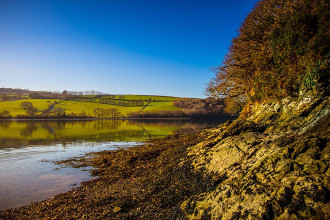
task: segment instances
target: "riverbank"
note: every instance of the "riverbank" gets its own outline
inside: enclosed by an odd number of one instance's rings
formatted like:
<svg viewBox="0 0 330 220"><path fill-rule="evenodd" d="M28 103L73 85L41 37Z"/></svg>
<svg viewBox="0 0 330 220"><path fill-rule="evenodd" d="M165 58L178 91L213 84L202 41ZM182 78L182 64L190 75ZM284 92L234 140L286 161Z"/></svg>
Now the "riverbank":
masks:
<svg viewBox="0 0 330 220"><path fill-rule="evenodd" d="M0 121L98 121L117 120L191 120L191 118L128 118L124 117L126 118L106 118L102 119L94 118L25 118L14 118L0 119Z"/></svg>
<svg viewBox="0 0 330 220"><path fill-rule="evenodd" d="M69 218L114 219L245 219L326 219L330 217L329 191L330 185L330 150L329 141L330 104L328 95L309 92L295 98L289 97L279 101L269 101L248 106L243 111L240 117L234 121L229 121L216 128L189 135L176 135L152 141L144 146L116 151L96 153L92 157L75 158L64 162L78 167L88 165L96 168L91 172L98 177L67 193L61 194L50 199L21 208L1 212L0 217L4 219L44 219L48 218L63 219Z"/></svg>
<svg viewBox="0 0 330 220"><path fill-rule="evenodd" d="M0 213L0 217L4 219L42 219L48 217L57 219L80 218L87 216L94 219L111 218L119 218L138 217L142 218L155 217L161 218L178 214L177 203L195 193L193 187L198 192L202 192L200 186L204 185L207 189L208 183L203 178L196 174L188 172L190 169L189 161L185 166L178 166L181 159L186 157L186 151L187 147L195 145L204 139L203 135L198 133L190 135L178 135L152 141L144 146L118 150L119 151L106 151L93 154L92 158L84 157L61 162L77 167L84 166L94 166L93 174L99 177L84 183L79 187L69 192L61 194L45 201L35 203L20 209L8 210ZM196 179L193 182L191 178Z"/></svg>

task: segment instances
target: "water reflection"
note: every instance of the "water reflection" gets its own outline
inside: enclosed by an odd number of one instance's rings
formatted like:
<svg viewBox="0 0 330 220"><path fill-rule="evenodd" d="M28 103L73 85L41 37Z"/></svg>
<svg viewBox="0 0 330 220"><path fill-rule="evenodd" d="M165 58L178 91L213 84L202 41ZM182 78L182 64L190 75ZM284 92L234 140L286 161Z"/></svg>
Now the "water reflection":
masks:
<svg viewBox="0 0 330 220"><path fill-rule="evenodd" d="M20 131L20 136L23 137L28 137L32 136L33 132L37 130L38 128L35 124L34 122L30 122L32 123L27 123L25 128L21 130Z"/></svg>
<svg viewBox="0 0 330 220"><path fill-rule="evenodd" d="M78 141L94 141L98 142L103 141L141 141L153 138L157 138L172 134L183 133L188 133L215 126L218 122L211 123L201 122L182 121L170 120L114 120L72 121L49 121L45 120L33 121L8 121L4 120L0 122L0 149L9 148L18 148L30 145L47 145L57 143L62 143Z"/></svg>
<svg viewBox="0 0 330 220"><path fill-rule="evenodd" d="M1 120L0 126L0 210L10 208L23 206L33 201L41 200L55 195L68 190L91 178L89 172L69 167L63 167L50 162L50 161L59 160L70 157L81 156L89 152L95 152L105 150L114 150L120 147L134 146L145 140L153 138L157 138L177 133L187 133L215 126L219 123L213 123L167 120L169 121L153 120L121 120L87 121L48 121L44 120L34 121L7 121Z"/></svg>
<svg viewBox="0 0 330 220"><path fill-rule="evenodd" d="M124 122L121 120L96 120L98 121L94 121L94 129L98 130L105 129L116 129L120 127L120 125ZM86 124L85 125L86 127Z"/></svg>

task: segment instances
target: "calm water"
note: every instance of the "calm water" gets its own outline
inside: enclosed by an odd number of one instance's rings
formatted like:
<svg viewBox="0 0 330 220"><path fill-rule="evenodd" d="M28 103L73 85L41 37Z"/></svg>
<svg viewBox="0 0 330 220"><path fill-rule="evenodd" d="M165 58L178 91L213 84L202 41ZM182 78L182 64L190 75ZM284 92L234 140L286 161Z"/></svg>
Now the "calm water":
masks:
<svg viewBox="0 0 330 220"><path fill-rule="evenodd" d="M186 121L157 121L119 120L97 121L44 121L0 121L0 210L9 208L18 207L28 204L32 201L39 201L69 190L78 186L81 182L89 180L92 178L87 168L79 169L53 164L54 161L83 155L89 152L93 152L105 150L113 150L123 147L128 147L135 146L148 139L157 138L176 133L188 133L206 128L215 127L219 123L201 123Z"/></svg>

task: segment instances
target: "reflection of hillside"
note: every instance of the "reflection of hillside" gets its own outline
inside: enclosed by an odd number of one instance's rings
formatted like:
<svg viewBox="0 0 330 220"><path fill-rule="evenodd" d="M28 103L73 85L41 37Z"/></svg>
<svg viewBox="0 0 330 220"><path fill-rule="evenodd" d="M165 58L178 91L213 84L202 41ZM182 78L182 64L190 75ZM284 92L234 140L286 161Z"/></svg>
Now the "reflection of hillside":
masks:
<svg viewBox="0 0 330 220"><path fill-rule="evenodd" d="M161 137L175 133L188 133L211 127L212 124L187 121L167 120L122 120L78 121L50 121L42 120L40 121L0 121L0 149L11 147L18 148L30 145L49 145L61 143L63 146L79 142L95 142L118 141L144 141L149 139Z"/></svg>
<svg viewBox="0 0 330 220"><path fill-rule="evenodd" d="M50 139L31 140L22 138L0 138L0 149L9 148L20 148L28 146L35 146L40 145L47 146L58 144L62 144L63 146L75 143L92 142L106 142L129 141L144 141L151 138L156 138L162 136L151 136L143 130L125 130L121 131L97 134L95 135L86 135L79 137L65 137Z"/></svg>

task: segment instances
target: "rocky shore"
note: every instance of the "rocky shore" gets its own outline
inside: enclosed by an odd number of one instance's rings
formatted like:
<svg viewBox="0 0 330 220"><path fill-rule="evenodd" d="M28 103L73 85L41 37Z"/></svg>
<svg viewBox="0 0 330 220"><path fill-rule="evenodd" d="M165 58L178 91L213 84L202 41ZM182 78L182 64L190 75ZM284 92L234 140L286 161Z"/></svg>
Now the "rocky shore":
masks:
<svg viewBox="0 0 330 220"><path fill-rule="evenodd" d="M329 98L327 92L316 94L310 91L297 97L278 100L270 100L246 106L238 119L221 124L217 128L205 130L200 133L170 136L162 139L154 140L141 147L96 153L92 157L78 158L62 162L77 166L94 166L92 173L98 177L69 192L17 209L11 209L0 212L0 219L330 219L330 174L329 163L330 159L329 130Z"/></svg>

